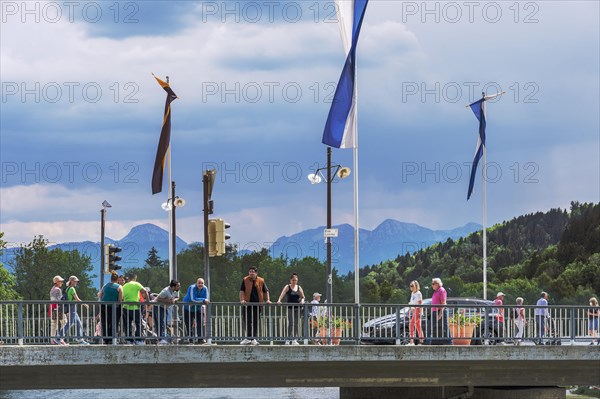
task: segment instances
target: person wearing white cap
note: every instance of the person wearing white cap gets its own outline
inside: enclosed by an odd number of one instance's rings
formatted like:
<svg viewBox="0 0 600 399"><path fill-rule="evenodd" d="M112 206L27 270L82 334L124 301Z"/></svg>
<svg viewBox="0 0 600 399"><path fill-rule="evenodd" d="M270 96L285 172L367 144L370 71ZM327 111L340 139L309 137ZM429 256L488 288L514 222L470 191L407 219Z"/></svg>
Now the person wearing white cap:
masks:
<svg viewBox="0 0 600 399"><path fill-rule="evenodd" d="M77 312L77 307L74 303L68 306L69 312L68 322L58 334L58 338L59 342L68 332L72 324L75 324L76 328L76 334L77 342L82 345L89 345L89 343L82 338L83 326L81 320ZM81 300L78 296L75 288L80 280L75 276L70 276L67 284L66 293L66 300L70 302L81 302ZM83 306L88 307L85 303Z"/></svg>
<svg viewBox="0 0 600 399"><path fill-rule="evenodd" d="M312 306L310 315L311 321L310 325L314 326L313 327L312 332L315 338L318 334L319 330L317 326L318 325L317 320L323 311L326 311L326 307ZM313 299L311 302L312 305L318 305L320 302L322 294L315 292L313 295ZM320 340L314 338L313 343L320 344Z"/></svg>
<svg viewBox="0 0 600 399"><path fill-rule="evenodd" d="M51 327L50 336L54 338L51 339L51 344L61 345L65 345L64 340L60 339L56 339L57 333L58 328L60 327L60 323L63 319L62 307L57 303L61 301L62 295L62 287L64 280L59 274L53 278L53 285L50 291L50 301L55 302L50 305L49 310L49 315L51 319Z"/></svg>

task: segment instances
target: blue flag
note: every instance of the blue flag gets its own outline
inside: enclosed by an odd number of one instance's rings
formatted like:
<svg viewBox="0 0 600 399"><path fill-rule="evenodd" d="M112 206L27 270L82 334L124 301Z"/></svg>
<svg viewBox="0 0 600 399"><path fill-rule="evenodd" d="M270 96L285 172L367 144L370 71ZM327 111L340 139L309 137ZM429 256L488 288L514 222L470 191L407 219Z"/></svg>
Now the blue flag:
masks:
<svg viewBox="0 0 600 399"><path fill-rule="evenodd" d="M337 7L340 26L347 56L334 96L325 127L322 142L327 145L338 148L351 148L356 147L356 105L357 95L355 82L356 64L356 50L359 36L368 0L337 0Z"/></svg>
<svg viewBox="0 0 600 399"><path fill-rule="evenodd" d="M480 159L482 158L485 145L486 135L485 136L486 122L486 117L485 102L486 98L483 98L469 105L472 110L479 121L479 133L474 160L473 161L471 170L469 186L468 191L467 200L469 200L472 194L474 186L474 182L476 174L477 167Z"/></svg>

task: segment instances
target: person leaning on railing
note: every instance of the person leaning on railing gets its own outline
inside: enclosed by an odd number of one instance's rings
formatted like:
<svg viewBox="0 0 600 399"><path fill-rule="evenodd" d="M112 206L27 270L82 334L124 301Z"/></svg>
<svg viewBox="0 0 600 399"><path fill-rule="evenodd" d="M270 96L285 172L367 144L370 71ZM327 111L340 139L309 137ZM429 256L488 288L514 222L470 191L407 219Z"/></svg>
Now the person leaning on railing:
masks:
<svg viewBox="0 0 600 399"><path fill-rule="evenodd" d="M114 336L113 331L117 331L119 322L121 318L121 304L113 305L114 302L123 302L123 293L122 288L118 283L118 274L114 270L111 274L110 282L104 285L98 294L98 297L103 304L101 304L100 313L100 320L102 331L103 340L105 344L110 344ZM117 325L113 326L113 309L114 311Z"/></svg>
<svg viewBox="0 0 600 399"><path fill-rule="evenodd" d="M144 341L141 339L142 333L140 302L140 294L146 301L150 300L149 295L141 284L137 280L137 275L129 272L128 279L129 281L122 286L123 296L124 329L122 327L123 333L128 337L132 337L135 333L135 345L144 345ZM135 332L132 332L132 323L135 327Z"/></svg>
<svg viewBox="0 0 600 399"><path fill-rule="evenodd" d="M170 284L160 292L156 299L156 305L153 306L153 315L157 328L157 334L160 339L158 343L160 345L165 345L169 343L165 338L165 329L168 324L168 320L172 320L171 313L171 305L174 305L179 299L180 282L177 280L171 280Z"/></svg>
<svg viewBox="0 0 600 399"><path fill-rule="evenodd" d="M295 271L290 277L290 284L285 285L277 301L277 304L281 304L282 299L286 296L286 302L293 304L303 304L305 300L305 296L302 288L298 283L299 280L298 275ZM299 345L297 338L300 335L298 330L300 317L301 307L297 305L288 305L287 320L288 318L288 337L292 338L292 340L286 340L285 345Z"/></svg>
<svg viewBox="0 0 600 399"><path fill-rule="evenodd" d="M195 323L195 330L196 342L200 344L206 343L203 332L203 319L204 305L209 304L208 291L203 278L198 278L195 284L191 284L188 288L183 300L185 304L183 308L184 312L184 323L187 329L188 335L192 338L193 334L192 327ZM190 338L190 343L193 343L193 339ZM189 305L186 303L192 303Z"/></svg>

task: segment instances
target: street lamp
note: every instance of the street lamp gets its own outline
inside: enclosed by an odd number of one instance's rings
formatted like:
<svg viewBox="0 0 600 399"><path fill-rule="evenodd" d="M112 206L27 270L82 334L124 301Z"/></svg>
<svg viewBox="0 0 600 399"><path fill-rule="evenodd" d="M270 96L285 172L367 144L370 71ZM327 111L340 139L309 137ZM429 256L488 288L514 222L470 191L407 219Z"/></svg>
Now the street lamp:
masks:
<svg viewBox="0 0 600 399"><path fill-rule="evenodd" d="M177 207L181 207L185 206L186 201L182 198L175 195L175 181L172 181L172 185L171 198L168 198L166 202L161 205L162 209L167 212L170 211L171 227L170 248L171 258L169 274L170 274L170 280L177 280L177 262L176 258L177 254L176 249L176 225L175 212Z"/></svg>
<svg viewBox="0 0 600 399"><path fill-rule="evenodd" d="M329 304L332 304L333 300L332 295L332 270L331 237L337 237L337 230L332 230L331 201L331 183L336 176L341 179L343 179L349 176L351 172L350 168L331 164L331 147L327 147L327 165L328 166L316 169L314 173L308 175L308 179L311 184L318 184L324 181L327 183L327 226L325 232L324 232L327 250L327 271L326 269L327 278L326 297ZM326 175L322 174L323 169L327 171Z"/></svg>
<svg viewBox="0 0 600 399"><path fill-rule="evenodd" d="M102 202L101 217L101 229L100 252L100 290L104 285L104 276L105 258L104 253L105 231L105 223L106 209L113 206L105 200Z"/></svg>

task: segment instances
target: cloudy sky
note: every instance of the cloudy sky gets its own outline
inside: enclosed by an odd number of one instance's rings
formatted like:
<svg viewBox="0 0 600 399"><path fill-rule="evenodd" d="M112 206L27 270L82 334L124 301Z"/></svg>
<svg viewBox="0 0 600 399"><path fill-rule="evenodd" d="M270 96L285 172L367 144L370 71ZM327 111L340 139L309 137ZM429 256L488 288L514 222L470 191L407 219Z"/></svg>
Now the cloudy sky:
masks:
<svg viewBox="0 0 600 399"><path fill-rule="evenodd" d="M326 148L320 140L344 57L332 1L301 1L161 1L1 2L0 67L1 80L0 151L1 160L0 227L11 247L42 234L52 242L99 240L99 213L103 199L114 205L108 212L107 235L120 240L135 225L149 221L166 228L169 220L160 205L167 199L167 176L162 194L151 195L151 175L162 121L165 93L150 74L169 79L178 98L172 105L172 175L187 205L178 211L178 234L188 242L202 240L202 170L218 168L214 190L215 214L231 223L232 241L243 247L268 245L280 236L326 224L326 185L311 185L305 177L326 162ZM571 201L600 201L599 3L595 1L459 2L370 0L358 47L359 121L359 202L361 228L373 229L387 217L432 228L450 228L482 220L482 184L479 172L473 197L466 202L469 173L477 137L477 121L466 105L486 93L507 92L488 106L488 224L497 223L525 213L569 206ZM348 179L333 185L333 224L353 222L352 180ZM333 150L334 162L353 168L351 150Z"/></svg>

